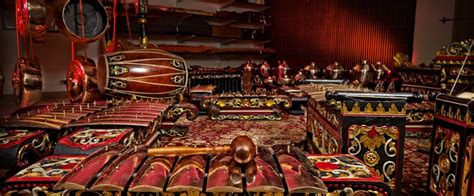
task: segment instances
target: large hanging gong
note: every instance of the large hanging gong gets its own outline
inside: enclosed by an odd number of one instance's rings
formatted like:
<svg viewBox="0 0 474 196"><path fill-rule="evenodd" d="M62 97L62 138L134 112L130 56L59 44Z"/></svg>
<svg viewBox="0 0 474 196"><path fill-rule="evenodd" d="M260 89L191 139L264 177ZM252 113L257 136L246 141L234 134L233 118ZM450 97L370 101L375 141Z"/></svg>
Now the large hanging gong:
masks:
<svg viewBox="0 0 474 196"><path fill-rule="evenodd" d="M62 32L72 39L75 42L90 42L95 41L101 38L104 34L107 28L108 22L108 18L106 10L104 6L96 0L82 0L82 7L81 4L81 0L71 0L67 1L62 1L57 3L56 8L56 23Z"/></svg>

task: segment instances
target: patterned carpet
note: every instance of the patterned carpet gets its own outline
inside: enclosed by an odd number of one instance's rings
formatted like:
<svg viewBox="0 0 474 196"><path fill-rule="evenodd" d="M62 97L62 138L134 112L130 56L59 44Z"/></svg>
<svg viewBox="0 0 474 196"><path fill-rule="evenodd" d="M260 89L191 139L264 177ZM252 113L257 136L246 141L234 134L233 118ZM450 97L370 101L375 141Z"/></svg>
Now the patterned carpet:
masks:
<svg viewBox="0 0 474 196"><path fill-rule="evenodd" d="M220 121L214 121L209 119L205 116L201 116L193 121L188 121L184 118L180 118L178 124L189 125L189 130L186 136L170 138L164 138L162 141L162 146L180 146L184 145L191 146L210 146L230 144L233 138L238 135L249 135L258 145L265 146L269 146L277 144L281 144L298 143L305 140L306 128L305 115L296 116L290 115L279 121L234 121L230 120ZM425 190L428 171L429 157L429 140L412 137L407 137L405 141L404 163L403 176L403 191L404 195L423 195Z"/></svg>
<svg viewBox="0 0 474 196"><path fill-rule="evenodd" d="M179 119L178 123L184 125L189 125L189 130L186 136L182 137L166 138L162 141L162 146L210 146L231 144L232 139L239 135L246 135L252 138L257 145L264 146L270 146L278 144L290 144L290 142L300 142L304 140L306 136L305 133L305 116L301 115L299 116L290 115L284 117L284 119L280 121L242 121L228 120L216 121L208 119L207 116L201 116L193 121L188 121L183 118Z"/></svg>

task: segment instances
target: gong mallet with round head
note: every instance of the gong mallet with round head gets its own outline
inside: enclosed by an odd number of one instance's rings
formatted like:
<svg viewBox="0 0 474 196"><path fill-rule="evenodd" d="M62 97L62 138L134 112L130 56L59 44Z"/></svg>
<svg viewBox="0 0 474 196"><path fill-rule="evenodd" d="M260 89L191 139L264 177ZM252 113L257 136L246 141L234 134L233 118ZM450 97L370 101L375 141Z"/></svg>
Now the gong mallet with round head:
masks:
<svg viewBox="0 0 474 196"><path fill-rule="evenodd" d="M173 147L164 147L154 148L148 149L147 154L149 156L181 156L203 154L217 154L230 153L232 156L234 161L240 164L245 164L249 162L255 158L256 154L256 146L252 140L252 139L247 136L237 136L230 145L210 147L187 147L183 146Z"/></svg>

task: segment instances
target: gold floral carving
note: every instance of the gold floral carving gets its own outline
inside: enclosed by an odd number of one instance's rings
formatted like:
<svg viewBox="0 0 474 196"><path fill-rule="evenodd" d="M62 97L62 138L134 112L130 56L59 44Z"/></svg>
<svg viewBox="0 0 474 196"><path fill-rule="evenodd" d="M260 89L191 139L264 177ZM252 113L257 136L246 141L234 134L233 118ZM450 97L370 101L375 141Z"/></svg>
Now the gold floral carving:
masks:
<svg viewBox="0 0 474 196"><path fill-rule="evenodd" d="M364 146L367 150L362 156L365 164L377 170L380 165L383 172L380 174L385 181L392 182L396 164L392 159L397 156L397 146L396 142L398 139L399 130L396 126L392 126L388 127L387 126L379 127L375 126L357 125L351 125L348 130L350 145L348 152L353 155L358 155L362 150ZM384 162L383 165L379 163L381 159L380 150L385 153L383 156L389 158L389 159Z"/></svg>
<svg viewBox="0 0 474 196"><path fill-rule="evenodd" d="M380 157L378 153L376 151L370 150L366 152L363 157L364 157L364 161L368 166L372 167L376 166L379 162L380 161Z"/></svg>
<svg viewBox="0 0 474 196"><path fill-rule="evenodd" d="M441 172L445 174L449 171L450 167L450 162L447 156L447 155L444 154L443 156L442 154L438 160L438 164Z"/></svg>

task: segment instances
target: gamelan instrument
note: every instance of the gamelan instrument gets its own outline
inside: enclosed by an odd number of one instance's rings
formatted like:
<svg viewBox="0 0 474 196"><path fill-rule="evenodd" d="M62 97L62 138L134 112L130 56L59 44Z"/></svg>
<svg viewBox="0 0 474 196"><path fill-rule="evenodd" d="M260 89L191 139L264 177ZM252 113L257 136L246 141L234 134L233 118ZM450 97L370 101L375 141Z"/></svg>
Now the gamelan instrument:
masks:
<svg viewBox="0 0 474 196"><path fill-rule="evenodd" d="M313 167L311 162L303 156L299 156L294 151L295 147L287 146L270 149L260 148L259 152L253 160L246 165L235 164L231 155L226 153L214 155L192 155L175 157L147 156L147 146L131 148L121 152L113 148L103 149L89 156L76 166L52 187L54 191L61 191L67 194L73 194L82 193L86 194L103 193L111 191L121 193L162 193L178 193L190 195L199 195L203 193L230 193L249 194L265 193L279 195L299 193L318 194L327 193L327 189L317 175L318 171ZM104 167L96 167L99 165Z"/></svg>
<svg viewBox="0 0 474 196"><path fill-rule="evenodd" d="M256 147L251 138L247 136L237 136L232 142L229 146L202 147L199 148L195 147L165 147L148 149L147 154L155 156L182 156L186 155L209 154L220 154L229 153L232 157L234 161L240 164L244 164L248 163L255 158L256 154Z"/></svg>
<svg viewBox="0 0 474 196"><path fill-rule="evenodd" d="M21 107L25 107L33 104L38 102L41 98L42 90L42 79L41 68L36 58L19 58L17 63L15 66L12 78L12 85L14 93L17 98L17 104Z"/></svg>
<svg viewBox="0 0 474 196"><path fill-rule="evenodd" d="M26 37L31 36L34 40L39 41L44 41L46 38L47 24L46 20L47 16L47 11L46 6L44 0L16 0L17 29L21 36Z"/></svg>
<svg viewBox="0 0 474 196"><path fill-rule="evenodd" d="M66 78L66 82L67 96L72 103L88 103L101 98L102 97L99 91L97 84L96 66L92 59L87 58L80 56L74 58L69 66L68 66Z"/></svg>
<svg viewBox="0 0 474 196"><path fill-rule="evenodd" d="M170 106L170 102L150 101L144 101L138 100L134 101L130 100L120 101L115 105L90 115L86 117L71 123L66 126L69 127L94 126L104 126L108 125L119 126L147 127L152 127L157 125L153 125L154 122L159 123L164 113Z"/></svg>
<svg viewBox="0 0 474 196"><path fill-rule="evenodd" d="M189 83L190 87L194 87L200 85L211 85L215 86L215 92L221 93L224 92L242 92L243 88L243 74L240 69L227 67L225 68L215 68L195 66L191 66Z"/></svg>
<svg viewBox="0 0 474 196"><path fill-rule="evenodd" d="M389 100L404 100L407 102L419 102L423 101L423 97L421 94L415 93L389 93L371 92L349 91L327 91L326 94L326 99L328 100L332 100L332 99L340 101L340 100L353 99L370 99L374 100L378 99Z"/></svg>
<svg viewBox="0 0 474 196"><path fill-rule="evenodd" d="M45 19L46 15L46 9L44 6L44 2L40 0L36 1L17 0L16 3L16 22L17 26L16 31L16 38L17 54L18 60L14 68L12 79L12 86L14 93L17 97L17 104L21 107L26 107L40 101L42 90L42 77L40 65L33 52L33 39L43 39L46 31Z"/></svg>
<svg viewBox="0 0 474 196"><path fill-rule="evenodd" d="M56 2L55 8L56 20L56 24L63 33L69 37L72 41L77 42L84 43L91 42L95 41L99 39L105 34L108 24L108 19L107 12L105 8L99 1L95 0L60 0Z"/></svg>
<svg viewBox="0 0 474 196"><path fill-rule="evenodd" d="M122 51L113 53L105 54L99 58L99 62L97 70L97 79L100 92L109 95L133 96L147 98L172 98L179 97L185 91L188 80L188 72L185 60L181 57L159 49L140 49L136 50Z"/></svg>
<svg viewBox="0 0 474 196"><path fill-rule="evenodd" d="M77 120L82 118L92 113L105 109L107 106L107 102L98 102L83 104L68 104L64 103L57 103L53 104L43 105L30 106L30 108L26 108L22 111L18 112L10 117L4 119L0 121L0 127L21 128L27 128L48 129L59 130L63 128L70 123Z"/></svg>

